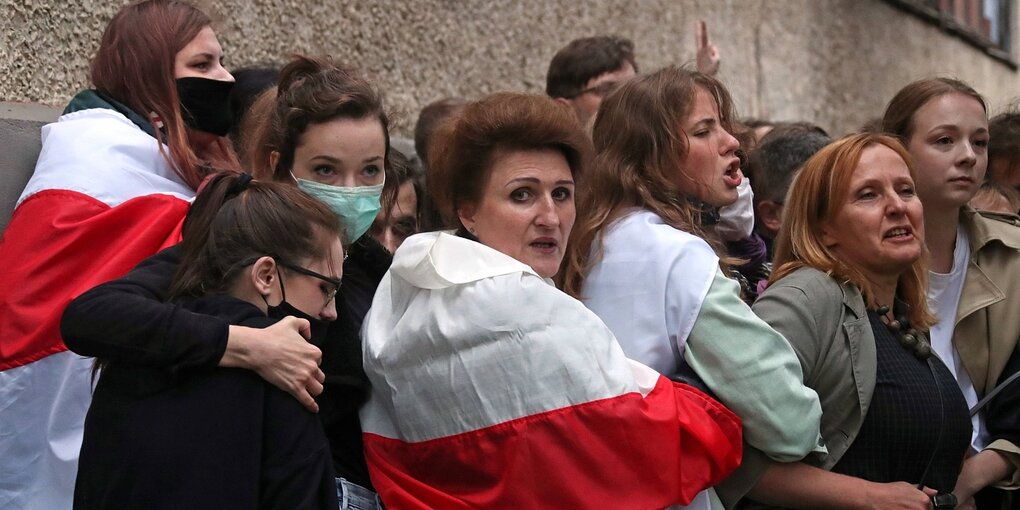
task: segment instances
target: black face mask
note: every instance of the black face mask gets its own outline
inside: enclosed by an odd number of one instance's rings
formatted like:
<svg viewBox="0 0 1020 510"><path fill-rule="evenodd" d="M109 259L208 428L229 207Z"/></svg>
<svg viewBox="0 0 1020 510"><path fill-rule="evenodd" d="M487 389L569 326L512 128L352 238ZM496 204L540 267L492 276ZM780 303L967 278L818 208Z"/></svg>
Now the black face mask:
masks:
<svg viewBox="0 0 1020 510"><path fill-rule="evenodd" d="M320 348L324 345L329 323L325 321L315 318L301 311L283 299L277 306L267 305L267 316L274 319L282 319L288 316L292 316L306 320L310 323L311 334L308 342Z"/></svg>
<svg viewBox="0 0 1020 510"><path fill-rule="evenodd" d="M311 316L295 307L286 301L284 283L277 268L278 277L280 280L281 293L283 294L281 302L277 305L269 305L264 296L262 296L267 306L267 317L280 320L288 316L293 316L298 318L307 320L310 325L310 336L308 342L320 348L324 345L329 323L320 319Z"/></svg>
<svg viewBox="0 0 1020 510"><path fill-rule="evenodd" d="M230 107L229 98L234 82L195 77L185 77L176 80L177 89L184 123L191 128L219 136L225 136L232 126L233 118Z"/></svg>

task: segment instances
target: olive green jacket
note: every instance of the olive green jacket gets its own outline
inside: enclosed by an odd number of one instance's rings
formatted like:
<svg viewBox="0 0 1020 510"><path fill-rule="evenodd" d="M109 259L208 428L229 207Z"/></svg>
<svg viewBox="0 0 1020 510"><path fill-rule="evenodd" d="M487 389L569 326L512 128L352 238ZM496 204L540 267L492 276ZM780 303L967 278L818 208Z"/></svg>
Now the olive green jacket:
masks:
<svg viewBox="0 0 1020 510"><path fill-rule="evenodd" d="M955 321L953 342L980 398L995 387L1010 356L1020 341L1020 251L1020 217L1014 215L978 212L966 206L961 213L961 226L968 234L971 253ZM1005 440L995 440L987 447L1004 455L1016 468L1020 468L1020 446ZM1010 478L1001 481L995 485L1006 488L1020 488L1020 469L1015 469Z"/></svg>
<svg viewBox="0 0 1020 510"><path fill-rule="evenodd" d="M877 367L875 342L861 292L853 285L841 284L826 274L812 268L801 268L769 286L753 305L752 310L774 329L783 335L792 346L802 366L805 385L817 391L822 410L821 433L827 452L814 452L802 461L827 470L836 464L856 437L866 415L875 387ZM746 445L741 467L716 488L722 503L729 509L756 484L771 463L762 453Z"/></svg>

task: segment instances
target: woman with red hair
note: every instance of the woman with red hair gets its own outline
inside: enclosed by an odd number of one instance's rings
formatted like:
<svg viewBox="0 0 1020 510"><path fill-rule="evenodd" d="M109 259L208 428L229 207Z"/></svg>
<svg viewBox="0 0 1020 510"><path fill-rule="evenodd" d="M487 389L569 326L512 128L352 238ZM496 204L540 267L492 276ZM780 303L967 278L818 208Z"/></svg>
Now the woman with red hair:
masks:
<svg viewBox="0 0 1020 510"><path fill-rule="evenodd" d="M0 508L70 508L84 416L89 404L91 360L68 353L58 333L60 314L72 297L104 281L120 276L147 256L179 240L179 226L201 181L214 170L238 170L238 161L225 136L231 124L227 97L235 80L222 65L223 52L206 13L180 0L143 0L124 6L108 24L90 68L93 88L77 94L56 122L43 127L41 151L34 174L20 198L0 245L0 393Z"/></svg>

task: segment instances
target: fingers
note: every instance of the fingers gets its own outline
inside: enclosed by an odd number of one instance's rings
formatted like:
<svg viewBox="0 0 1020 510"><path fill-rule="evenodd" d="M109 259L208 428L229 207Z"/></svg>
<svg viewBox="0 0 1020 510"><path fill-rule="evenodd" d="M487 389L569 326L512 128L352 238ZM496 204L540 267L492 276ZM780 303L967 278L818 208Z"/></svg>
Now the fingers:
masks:
<svg viewBox="0 0 1020 510"><path fill-rule="evenodd" d="M320 383L324 383L325 379L325 375L321 369L316 371L315 375L315 379Z"/></svg>
<svg viewBox="0 0 1020 510"><path fill-rule="evenodd" d="M702 48L708 47L710 43L707 28L707 23L703 20L699 20L697 23L696 29L697 45L699 49Z"/></svg>
<svg viewBox="0 0 1020 510"><path fill-rule="evenodd" d="M924 494L930 498L931 497L935 496L938 492L937 490L927 487L923 487L925 488L921 489Z"/></svg>
<svg viewBox="0 0 1020 510"><path fill-rule="evenodd" d="M307 320L291 316L287 316L279 322L286 325L285 327L290 328L297 332L307 340L310 339L311 332L310 328L310 324Z"/></svg>
<svg viewBox="0 0 1020 510"><path fill-rule="evenodd" d="M301 404L311 412L316 413L319 411L319 407L310 393L304 390L300 390L292 393L292 394Z"/></svg>

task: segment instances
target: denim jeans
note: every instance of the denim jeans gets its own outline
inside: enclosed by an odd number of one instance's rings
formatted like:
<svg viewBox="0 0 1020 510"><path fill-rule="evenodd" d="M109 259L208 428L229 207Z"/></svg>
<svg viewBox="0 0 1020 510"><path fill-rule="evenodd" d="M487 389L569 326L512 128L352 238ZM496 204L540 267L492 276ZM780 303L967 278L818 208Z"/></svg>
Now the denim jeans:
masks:
<svg viewBox="0 0 1020 510"><path fill-rule="evenodd" d="M375 492L342 478L336 478L337 495L339 503L339 510L382 510L383 506L378 496Z"/></svg>

